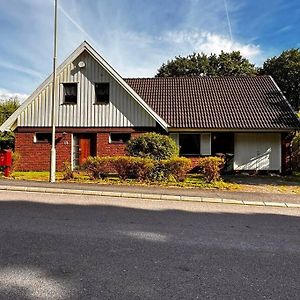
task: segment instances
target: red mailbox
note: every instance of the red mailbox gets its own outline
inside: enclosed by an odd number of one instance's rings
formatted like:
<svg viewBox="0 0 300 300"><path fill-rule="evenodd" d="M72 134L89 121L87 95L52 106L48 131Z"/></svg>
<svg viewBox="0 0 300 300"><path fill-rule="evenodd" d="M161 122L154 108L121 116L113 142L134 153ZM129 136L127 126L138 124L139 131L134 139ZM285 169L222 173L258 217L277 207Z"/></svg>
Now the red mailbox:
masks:
<svg viewBox="0 0 300 300"><path fill-rule="evenodd" d="M0 166L4 167L4 176L8 177L10 174L12 163L12 151L10 150L4 150L0 152Z"/></svg>

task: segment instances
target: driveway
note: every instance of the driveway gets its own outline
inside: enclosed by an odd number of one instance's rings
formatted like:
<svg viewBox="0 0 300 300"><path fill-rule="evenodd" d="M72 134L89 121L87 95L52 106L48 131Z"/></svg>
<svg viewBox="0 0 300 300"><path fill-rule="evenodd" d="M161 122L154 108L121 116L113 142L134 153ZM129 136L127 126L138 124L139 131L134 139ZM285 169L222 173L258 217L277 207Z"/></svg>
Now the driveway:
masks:
<svg viewBox="0 0 300 300"><path fill-rule="evenodd" d="M0 299L298 299L300 294L300 209L283 208L232 206L231 205L140 200L116 198L104 198L0 191Z"/></svg>

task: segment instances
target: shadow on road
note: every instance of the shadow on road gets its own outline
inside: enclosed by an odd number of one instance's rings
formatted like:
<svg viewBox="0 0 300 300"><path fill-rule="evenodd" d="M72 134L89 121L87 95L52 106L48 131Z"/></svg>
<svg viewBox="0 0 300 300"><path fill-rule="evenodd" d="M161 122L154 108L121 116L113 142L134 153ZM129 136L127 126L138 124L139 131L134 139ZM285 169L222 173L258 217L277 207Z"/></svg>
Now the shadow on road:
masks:
<svg viewBox="0 0 300 300"><path fill-rule="evenodd" d="M44 204L32 202L7 201L0 203L0 298L11 299L154 299L217 299L295 299L299 296L300 248L300 217L272 214L205 213L176 210L152 210L100 205L90 206Z"/></svg>

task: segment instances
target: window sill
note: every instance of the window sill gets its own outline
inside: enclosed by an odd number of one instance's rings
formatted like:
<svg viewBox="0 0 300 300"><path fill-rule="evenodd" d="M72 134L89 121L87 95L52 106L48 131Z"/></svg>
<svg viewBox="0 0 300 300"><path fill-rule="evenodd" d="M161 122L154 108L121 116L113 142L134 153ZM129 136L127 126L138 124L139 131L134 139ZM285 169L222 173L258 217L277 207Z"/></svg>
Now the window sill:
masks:
<svg viewBox="0 0 300 300"><path fill-rule="evenodd" d="M108 102L97 102L93 103L93 105L107 105L110 103Z"/></svg>
<svg viewBox="0 0 300 300"><path fill-rule="evenodd" d="M65 102L60 105L77 105L77 103L67 102Z"/></svg>

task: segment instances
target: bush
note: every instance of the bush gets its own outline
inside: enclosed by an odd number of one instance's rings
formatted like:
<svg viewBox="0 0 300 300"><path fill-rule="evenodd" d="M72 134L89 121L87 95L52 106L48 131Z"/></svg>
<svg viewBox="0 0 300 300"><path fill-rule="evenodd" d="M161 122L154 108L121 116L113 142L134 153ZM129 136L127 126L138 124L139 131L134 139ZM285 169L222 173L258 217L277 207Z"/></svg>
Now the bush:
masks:
<svg viewBox="0 0 300 300"><path fill-rule="evenodd" d="M169 159L178 156L179 152L179 148L173 139L168 136L155 133L145 133L136 138L129 141L125 149L128 155L137 157L148 158L155 160Z"/></svg>
<svg viewBox="0 0 300 300"><path fill-rule="evenodd" d="M21 155L17 152L13 152L12 155L12 171L13 171L18 168L21 157Z"/></svg>
<svg viewBox="0 0 300 300"><path fill-rule="evenodd" d="M150 178L151 180L162 181L168 181L172 180L177 181L184 181L186 177L188 172L191 168L192 163L190 159L182 157L174 158L168 160L155 161L154 167L151 171Z"/></svg>
<svg viewBox="0 0 300 300"><path fill-rule="evenodd" d="M153 162L151 159L135 157L121 156L122 157L118 157L112 158L113 166L114 169L118 174L121 179L130 179L145 180L149 178L149 175L154 166Z"/></svg>
<svg viewBox="0 0 300 300"><path fill-rule="evenodd" d="M65 161L63 164L63 169L62 167L63 175L63 180L67 180L75 178L74 177L74 173L72 169L71 164L69 162Z"/></svg>
<svg viewBox="0 0 300 300"><path fill-rule="evenodd" d="M212 182L216 181L220 179L220 172L224 165L224 160L223 158L215 157L203 157L199 159L199 164L198 162L201 171L199 172L203 173L204 177L207 182Z"/></svg>
<svg viewBox="0 0 300 300"><path fill-rule="evenodd" d="M297 133L293 139L292 142L292 167L293 171L299 171L300 169L300 133Z"/></svg>
<svg viewBox="0 0 300 300"><path fill-rule="evenodd" d="M97 157L93 157L89 156L85 161L82 167L83 170L87 172L92 179L103 179L107 177L112 168L112 158L110 157L101 157L95 156Z"/></svg>

